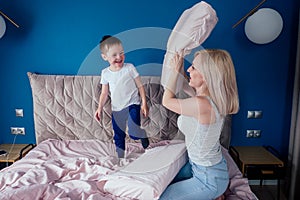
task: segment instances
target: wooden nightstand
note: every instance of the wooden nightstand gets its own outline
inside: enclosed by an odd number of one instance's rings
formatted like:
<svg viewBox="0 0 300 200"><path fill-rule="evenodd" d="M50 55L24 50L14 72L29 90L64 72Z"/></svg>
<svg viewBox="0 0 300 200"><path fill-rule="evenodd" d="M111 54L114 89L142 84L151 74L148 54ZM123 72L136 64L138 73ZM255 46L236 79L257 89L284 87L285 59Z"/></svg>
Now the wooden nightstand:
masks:
<svg viewBox="0 0 300 200"><path fill-rule="evenodd" d="M0 147L1 150L4 150L8 153L5 155L1 155L0 158L0 169L1 169L15 162L20 159L27 154L30 150L34 148L36 146L33 144L1 144Z"/></svg>
<svg viewBox="0 0 300 200"><path fill-rule="evenodd" d="M277 180L277 195L279 200L280 190L280 180L284 175L284 163L278 158L264 147L260 146L232 146L228 149L231 155L239 167L244 177L251 179L256 179L260 180L260 185L262 185L262 181L267 179L272 180Z"/></svg>

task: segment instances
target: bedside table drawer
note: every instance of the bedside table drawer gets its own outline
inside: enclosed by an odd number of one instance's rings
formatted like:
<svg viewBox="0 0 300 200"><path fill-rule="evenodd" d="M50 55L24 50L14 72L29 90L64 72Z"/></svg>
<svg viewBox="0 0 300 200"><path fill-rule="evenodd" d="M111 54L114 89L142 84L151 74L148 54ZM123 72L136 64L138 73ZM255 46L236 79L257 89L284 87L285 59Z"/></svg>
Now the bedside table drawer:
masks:
<svg viewBox="0 0 300 200"><path fill-rule="evenodd" d="M267 179L280 179L284 177L284 167L280 166L272 165L245 165L244 177L246 177L249 179L262 179L260 178Z"/></svg>

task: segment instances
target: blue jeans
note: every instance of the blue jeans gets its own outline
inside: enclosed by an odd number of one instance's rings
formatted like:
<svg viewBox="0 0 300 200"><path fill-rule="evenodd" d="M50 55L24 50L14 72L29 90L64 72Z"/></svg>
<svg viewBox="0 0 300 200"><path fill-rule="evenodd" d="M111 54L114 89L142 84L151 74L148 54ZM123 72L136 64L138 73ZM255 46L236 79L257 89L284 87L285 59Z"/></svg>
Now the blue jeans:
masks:
<svg viewBox="0 0 300 200"><path fill-rule="evenodd" d="M207 200L212 200L220 196L226 191L229 181L228 171L227 166L226 160L223 158L219 163L213 166L208 167L197 165L191 162L187 162L179 172L172 182L167 188L161 196L160 200Z"/></svg>
<svg viewBox="0 0 300 200"><path fill-rule="evenodd" d="M114 132L114 139L117 151L119 157L123 157L123 155L125 150L125 146L126 128L128 124L128 133L130 137L131 138L135 140L141 139L143 138L147 138L146 133L143 129L140 128L140 105L136 105L134 104L127 107L120 111L113 111L112 114L112 124Z"/></svg>

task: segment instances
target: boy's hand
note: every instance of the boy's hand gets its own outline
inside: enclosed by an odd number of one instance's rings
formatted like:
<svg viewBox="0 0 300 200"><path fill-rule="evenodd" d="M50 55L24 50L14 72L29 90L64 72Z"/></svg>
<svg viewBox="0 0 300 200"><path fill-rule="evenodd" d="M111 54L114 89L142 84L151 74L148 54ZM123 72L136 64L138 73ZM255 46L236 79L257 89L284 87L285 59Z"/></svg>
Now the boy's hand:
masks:
<svg viewBox="0 0 300 200"><path fill-rule="evenodd" d="M94 116L97 121L100 121L101 119L101 115L102 109L98 108L95 113Z"/></svg>
<svg viewBox="0 0 300 200"><path fill-rule="evenodd" d="M141 111L142 111L144 117L148 117L149 112L148 107L146 103L142 103L141 107Z"/></svg>

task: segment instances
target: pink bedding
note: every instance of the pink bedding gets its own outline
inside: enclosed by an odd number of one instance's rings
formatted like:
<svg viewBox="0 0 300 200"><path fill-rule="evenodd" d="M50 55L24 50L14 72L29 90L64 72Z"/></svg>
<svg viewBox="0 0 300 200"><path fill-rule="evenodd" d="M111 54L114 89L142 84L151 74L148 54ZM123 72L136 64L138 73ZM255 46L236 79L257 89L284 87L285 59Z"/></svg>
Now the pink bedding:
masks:
<svg viewBox="0 0 300 200"><path fill-rule="evenodd" d="M176 174L186 161L184 142L180 141L162 141L151 145L152 148L145 152L139 143L131 143L127 144L126 158L120 160L116 158L114 144L95 140L58 140L50 139L41 143L23 158L12 165L2 170L0 174L0 199L22 199L26 200L41 199L126 199L157 199ZM158 154L165 158L171 151L173 155L166 158L166 162L157 162Z"/></svg>
<svg viewBox="0 0 300 200"><path fill-rule="evenodd" d="M186 153L183 141L177 140L170 141L170 140L151 144L151 148L145 152L139 143L127 143L127 150L125 159L118 160L115 154L113 143L105 142L97 140L59 140L49 139L41 143L27 154L24 158L16 162L12 165L0 171L0 200L8 200L60 199L69 200L79 199L83 200L90 199L108 199L120 200L139 199L143 200L158 199L161 194L177 173L186 161ZM253 200L257 199L250 189L247 179L242 177L243 176L225 148L223 148L223 153L227 161L230 179L230 183L225 194L226 199L232 199Z"/></svg>

